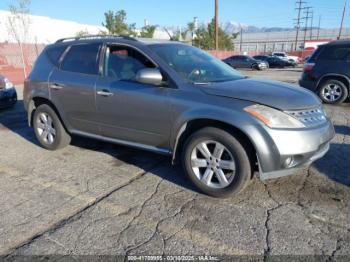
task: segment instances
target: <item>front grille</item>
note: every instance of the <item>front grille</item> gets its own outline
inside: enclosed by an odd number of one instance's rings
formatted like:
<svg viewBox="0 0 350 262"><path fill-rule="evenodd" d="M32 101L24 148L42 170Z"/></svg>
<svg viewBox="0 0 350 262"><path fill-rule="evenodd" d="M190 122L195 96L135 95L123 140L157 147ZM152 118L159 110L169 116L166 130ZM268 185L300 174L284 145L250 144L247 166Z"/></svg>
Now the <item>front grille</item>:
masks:
<svg viewBox="0 0 350 262"><path fill-rule="evenodd" d="M301 122L307 127L312 127L320 125L325 123L327 120L324 110L322 106L319 106L319 107L312 109L303 110L291 111L284 112L292 116L297 119Z"/></svg>

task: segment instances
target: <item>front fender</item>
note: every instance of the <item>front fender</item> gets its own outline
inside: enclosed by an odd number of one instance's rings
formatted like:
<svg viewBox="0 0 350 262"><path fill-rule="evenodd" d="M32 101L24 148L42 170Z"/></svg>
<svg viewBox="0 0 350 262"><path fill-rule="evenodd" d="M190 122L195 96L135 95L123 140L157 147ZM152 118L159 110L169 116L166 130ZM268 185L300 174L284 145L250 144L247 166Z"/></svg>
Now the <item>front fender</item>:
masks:
<svg viewBox="0 0 350 262"><path fill-rule="evenodd" d="M174 122L174 132L171 138L171 146L173 153L173 159L176 155L176 150L177 150L179 141L187 129L188 123L195 120L204 120L217 121L233 127L239 130L246 135L254 147L263 169L268 171L271 167L269 165L271 157L279 155L278 149L268 133L265 127L247 113L243 111L223 110L217 110L213 109L209 110L206 107L201 109L197 109L185 112Z"/></svg>

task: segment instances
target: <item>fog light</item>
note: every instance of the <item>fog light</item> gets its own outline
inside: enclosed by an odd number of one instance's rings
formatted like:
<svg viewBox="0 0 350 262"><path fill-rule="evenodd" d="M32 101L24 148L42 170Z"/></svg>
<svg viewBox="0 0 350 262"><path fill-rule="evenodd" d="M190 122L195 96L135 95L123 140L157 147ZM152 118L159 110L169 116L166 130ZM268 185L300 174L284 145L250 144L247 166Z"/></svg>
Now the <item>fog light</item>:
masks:
<svg viewBox="0 0 350 262"><path fill-rule="evenodd" d="M288 157L285 161L284 164L285 167L289 167L293 166L294 162L294 160L293 156Z"/></svg>

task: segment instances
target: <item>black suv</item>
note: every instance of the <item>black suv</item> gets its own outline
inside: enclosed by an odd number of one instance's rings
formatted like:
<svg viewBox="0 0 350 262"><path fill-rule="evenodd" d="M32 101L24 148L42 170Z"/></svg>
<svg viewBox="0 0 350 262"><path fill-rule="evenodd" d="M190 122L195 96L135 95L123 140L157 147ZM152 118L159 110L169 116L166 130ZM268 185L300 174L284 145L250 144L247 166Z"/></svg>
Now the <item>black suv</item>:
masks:
<svg viewBox="0 0 350 262"><path fill-rule="evenodd" d="M319 46L317 50L313 53L304 65L304 71L299 83L303 87L317 93L324 103L337 104L344 102L349 97L350 78L350 40L341 40L329 43L325 45Z"/></svg>

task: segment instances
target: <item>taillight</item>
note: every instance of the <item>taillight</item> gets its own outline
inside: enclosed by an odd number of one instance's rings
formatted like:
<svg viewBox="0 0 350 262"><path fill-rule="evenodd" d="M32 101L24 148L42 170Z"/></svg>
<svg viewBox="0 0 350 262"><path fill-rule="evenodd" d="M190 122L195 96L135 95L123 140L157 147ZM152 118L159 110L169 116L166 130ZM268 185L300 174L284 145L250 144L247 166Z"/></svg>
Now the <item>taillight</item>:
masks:
<svg viewBox="0 0 350 262"><path fill-rule="evenodd" d="M305 63L304 66L304 72L311 72L315 65L315 63Z"/></svg>

